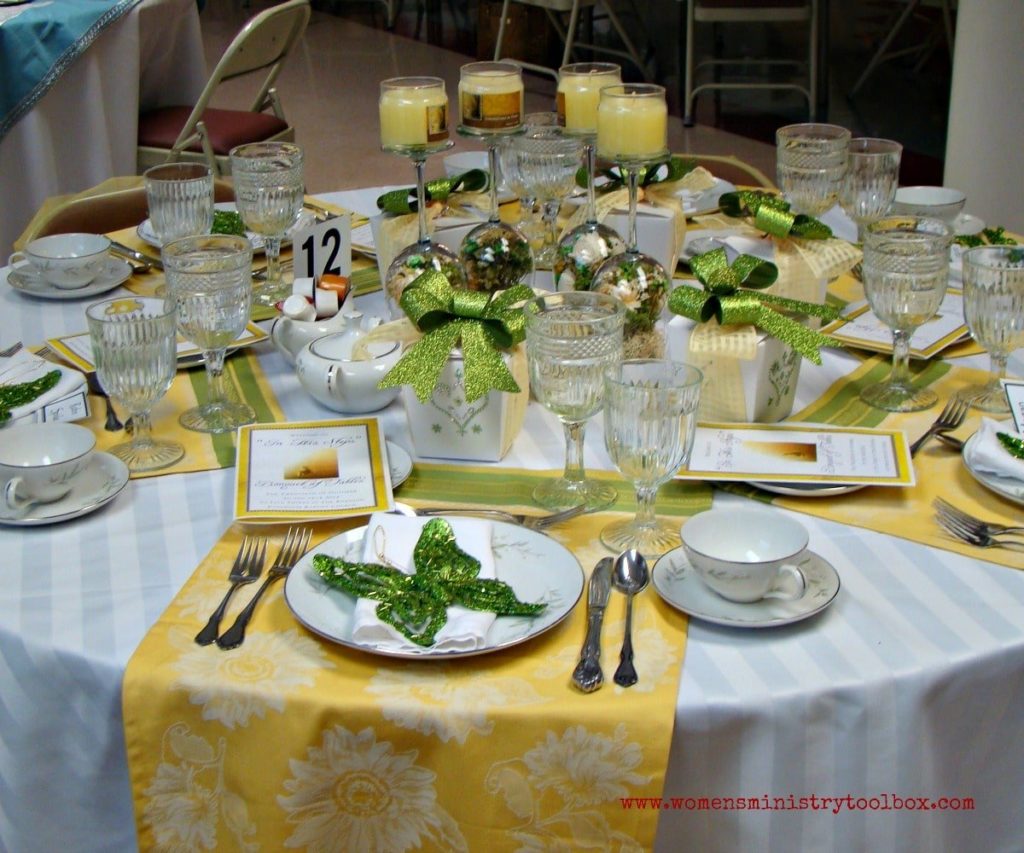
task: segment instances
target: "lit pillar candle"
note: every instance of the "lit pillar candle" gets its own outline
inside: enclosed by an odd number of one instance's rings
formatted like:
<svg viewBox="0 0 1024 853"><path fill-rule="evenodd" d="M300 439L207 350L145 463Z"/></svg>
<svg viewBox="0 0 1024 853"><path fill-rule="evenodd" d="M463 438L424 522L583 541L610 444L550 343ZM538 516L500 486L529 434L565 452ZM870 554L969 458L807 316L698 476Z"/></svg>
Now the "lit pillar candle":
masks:
<svg viewBox="0 0 1024 853"><path fill-rule="evenodd" d="M382 147L386 149L404 148L433 145L448 140L448 125L447 120L448 102L443 79L432 77L406 77L386 80L381 83L379 110Z"/></svg>
<svg viewBox="0 0 1024 853"><path fill-rule="evenodd" d="M615 161L627 160L641 162L660 158L667 153L667 107L664 87L648 84L629 84L607 87L602 90L598 111L597 128L597 153L603 158Z"/></svg>
<svg viewBox="0 0 1024 853"><path fill-rule="evenodd" d="M601 88L621 83L621 68L613 63L575 63L561 67L559 71L559 79L556 97L556 106L560 123L565 127L567 132L579 134L594 134L597 128L597 115Z"/></svg>
<svg viewBox="0 0 1024 853"><path fill-rule="evenodd" d="M459 89L461 124L473 130L485 132L506 130L519 127L522 123L524 90L520 67L509 63L480 62L464 65L461 70Z"/></svg>

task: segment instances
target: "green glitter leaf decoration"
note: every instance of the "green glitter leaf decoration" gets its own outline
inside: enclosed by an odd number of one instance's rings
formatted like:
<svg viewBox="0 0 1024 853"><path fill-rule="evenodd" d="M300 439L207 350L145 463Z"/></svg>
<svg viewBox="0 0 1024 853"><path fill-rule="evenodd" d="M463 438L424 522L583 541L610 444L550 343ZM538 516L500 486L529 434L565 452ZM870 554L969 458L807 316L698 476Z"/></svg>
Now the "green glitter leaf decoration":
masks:
<svg viewBox="0 0 1024 853"><path fill-rule="evenodd" d="M322 554L314 555L313 568L327 584L356 597L377 600L376 616L414 643L424 647L434 645L437 632L447 623L447 607L456 605L501 616L534 616L544 610L547 605L520 602L508 584L497 579L479 579L480 561L458 548L450 523L440 517L425 524L413 552L414 574L407 574L393 567L372 563L352 562Z"/></svg>
<svg viewBox="0 0 1024 853"><path fill-rule="evenodd" d="M1000 431L995 434L1002 445L1010 454L1019 459L1024 460L1024 440Z"/></svg>
<svg viewBox="0 0 1024 853"><path fill-rule="evenodd" d="M53 370L32 381L4 386L0 386L0 423L4 423L11 418L11 409L30 403L54 387L60 379L61 371Z"/></svg>

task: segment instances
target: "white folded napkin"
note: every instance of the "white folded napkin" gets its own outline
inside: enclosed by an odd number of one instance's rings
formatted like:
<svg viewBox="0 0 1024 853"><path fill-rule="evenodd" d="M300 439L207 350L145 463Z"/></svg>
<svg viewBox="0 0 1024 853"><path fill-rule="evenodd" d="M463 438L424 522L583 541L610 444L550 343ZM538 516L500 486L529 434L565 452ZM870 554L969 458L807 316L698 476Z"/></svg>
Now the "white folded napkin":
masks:
<svg viewBox="0 0 1024 853"><path fill-rule="evenodd" d="M359 599L355 607L352 636L355 642L408 653L471 651L484 647L487 634L496 617L494 613L473 610L457 606L448 607L446 624L438 631L434 645L430 647L417 646L376 616L377 600ZM370 518L363 544L362 561L380 563L377 547L383 540L386 559L407 573L413 573L413 552L424 524L432 519L424 517L410 517L386 513L375 513ZM491 544L492 526L488 520L462 517L449 519L459 548L481 562L479 578L494 578L496 574Z"/></svg>
<svg viewBox="0 0 1024 853"><path fill-rule="evenodd" d="M1024 460L1019 459L1010 454L997 437L997 432L1002 432L1018 438L1024 439L1022 435L1015 432L1012 421L1000 423L984 417L980 428L971 444L970 461L976 469L984 472L1018 480L1024 481Z"/></svg>
<svg viewBox="0 0 1024 853"><path fill-rule="evenodd" d="M88 411L84 403L86 391L86 379L82 373L70 367L51 363L24 349L7 358L0 357L0 386L20 384L38 379L54 369L60 371L61 375L56 385L32 401L11 410L11 417L7 424L41 422L45 420L58 420L77 419L87 417ZM43 408L76 395L81 395L76 411L79 416L71 418L64 416L73 409L69 405L66 412L49 412L45 418Z"/></svg>

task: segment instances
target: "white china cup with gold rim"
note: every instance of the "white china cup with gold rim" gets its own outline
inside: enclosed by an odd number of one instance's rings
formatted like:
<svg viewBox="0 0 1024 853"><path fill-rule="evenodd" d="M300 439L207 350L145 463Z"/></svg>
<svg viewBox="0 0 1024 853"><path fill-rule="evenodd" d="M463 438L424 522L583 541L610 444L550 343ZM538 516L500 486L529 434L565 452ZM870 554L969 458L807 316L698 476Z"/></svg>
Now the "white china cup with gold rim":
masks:
<svg viewBox="0 0 1024 853"><path fill-rule="evenodd" d="M104 236L84 233L70 233L49 235L29 242L22 251L11 254L8 264L17 269L27 268L46 282L59 289L76 289L87 286L107 268L110 240Z"/></svg>
<svg viewBox="0 0 1024 853"><path fill-rule="evenodd" d="M34 504L48 503L61 499L72 489L74 480L89 466L94 451L95 437L89 429L75 424L58 422L54 423L15 425L4 430L0 448L0 479L4 507L20 516Z"/></svg>
<svg viewBox="0 0 1024 853"><path fill-rule="evenodd" d="M808 546L808 533L800 523L780 513L756 509L702 511L682 524L680 534L686 556L706 585L722 597L734 602L751 603L765 598L798 599L805 593L806 581L796 562Z"/></svg>

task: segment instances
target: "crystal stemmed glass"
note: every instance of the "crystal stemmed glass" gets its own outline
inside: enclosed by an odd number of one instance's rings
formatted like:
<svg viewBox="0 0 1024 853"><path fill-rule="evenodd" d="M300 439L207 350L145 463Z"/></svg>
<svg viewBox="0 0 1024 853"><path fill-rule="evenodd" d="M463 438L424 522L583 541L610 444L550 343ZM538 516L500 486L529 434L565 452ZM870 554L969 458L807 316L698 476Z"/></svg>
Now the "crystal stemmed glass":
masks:
<svg viewBox="0 0 1024 853"><path fill-rule="evenodd" d="M110 448L110 452L122 460L132 472L152 471L172 465L184 456L184 448L177 442L153 439L150 412L171 386L177 367L177 336L175 307L170 299L132 297L109 300L90 306L86 312L93 358L99 382L105 392L130 414L132 423L131 440Z"/></svg>
<svg viewBox="0 0 1024 853"><path fill-rule="evenodd" d="M863 241L863 227L889 212L898 186L902 144L891 140L872 138L856 138L849 141L846 173L841 186L839 199L841 207L856 224L858 231L858 241Z"/></svg>
<svg viewBox="0 0 1024 853"><path fill-rule="evenodd" d="M460 255L465 265L470 289L488 291L503 289L518 283L533 270L533 261L529 240L516 228L500 220L496 176L499 170L499 148L501 137L521 132L523 124L523 94L522 71L519 66L508 62L474 62L461 67L459 89L460 113L459 134L487 139L490 179L489 188L490 203L488 221L471 230L463 240Z"/></svg>
<svg viewBox="0 0 1024 853"><path fill-rule="evenodd" d="M971 405L983 411L1006 415L1010 410L1001 381L1006 375L1009 354L1024 344L1024 252L1019 247L1003 246L978 246L963 253L963 294L965 319L972 336L990 355L992 377L988 383L967 389L962 396L971 398Z"/></svg>
<svg viewBox="0 0 1024 853"><path fill-rule="evenodd" d="M870 224L864 230L863 278L865 294L873 313L893 331L893 371L887 381L866 387L861 392L861 398L874 407L888 411L907 412L928 408L936 402L937 394L928 388L918 389L911 384L909 368L910 339L914 330L933 317L942 302L947 286L950 247L953 237L951 227L936 219L907 217L887 217Z"/></svg>
<svg viewBox="0 0 1024 853"><path fill-rule="evenodd" d="M157 240L161 244L183 237L210 233L214 215L214 193L213 172L207 164L180 162L158 165L149 169L143 174L150 225Z"/></svg>
<svg viewBox="0 0 1024 853"><path fill-rule="evenodd" d="M614 464L635 489L637 509L634 519L610 523L600 534L601 541L615 552L636 548L647 558L657 557L680 544L677 524L658 519L655 514L655 500L659 486L673 477L688 460L694 441L700 392L703 375L697 368L678 362L659 360L628 360L608 368L605 374L604 425L605 446Z"/></svg>
<svg viewBox="0 0 1024 853"><path fill-rule="evenodd" d="M244 330L249 319L252 302L252 245L247 238L223 235L191 237L172 242L163 248L162 255L169 291L177 310L178 331L203 351L208 385L206 402L183 413L178 420L187 429L210 433L227 432L255 420L255 412L250 406L229 396L223 378L224 361L227 349Z"/></svg>
<svg viewBox="0 0 1024 853"><path fill-rule="evenodd" d="M569 292L548 295L529 301L525 307L527 355L531 388L538 401L562 421L566 443L566 460L563 477L541 483L533 492L534 501L551 510L584 504L591 509L605 508L615 500L616 490L610 485L586 479L583 454L586 421L601 409L604 396L603 374L606 368L622 361L625 308L616 297L590 292Z"/></svg>
<svg viewBox="0 0 1024 853"><path fill-rule="evenodd" d="M847 151L851 136L850 131L837 125L808 123L783 126L776 131L777 153L777 179L784 196L797 212L816 216L830 209L837 201L847 167Z"/></svg>
<svg viewBox="0 0 1024 853"><path fill-rule="evenodd" d="M456 287L465 287L465 278L458 255L446 247L433 241L429 235L424 172L427 157L452 148L448 126L448 100L444 82L441 78L420 76L392 78L381 82L379 104L381 149L410 158L415 167L417 202L418 238L416 242L402 250L391 262L385 275L385 289L390 300L397 302L405 285L422 272L431 269L443 272Z"/></svg>
<svg viewBox="0 0 1024 853"><path fill-rule="evenodd" d="M546 226L541 248L533 254L535 267L551 267L557 255L558 228L557 217L562 200L573 191L580 163L581 145L577 137L565 135L560 127L533 127L511 140L518 176L527 195L536 198L543 206L543 220Z"/></svg>
<svg viewBox="0 0 1024 853"><path fill-rule="evenodd" d="M625 243L617 232L597 220L595 188L597 119L601 87L621 84L621 68L615 63L587 63L566 64L560 68L557 95L558 112L567 134L579 136L583 143L584 160L587 172L587 188L585 222L561 236L554 268L556 290L584 290L589 288L598 267L608 257L625 251Z"/></svg>
<svg viewBox="0 0 1024 853"><path fill-rule="evenodd" d="M260 142L239 146L229 151L237 210L248 229L264 238L267 267L266 281L254 289L254 302L263 305L274 305L291 294L290 286L283 281L280 260L281 243L289 228L293 226L301 214L304 194L303 153L299 146L286 142Z"/></svg>
<svg viewBox="0 0 1024 853"><path fill-rule="evenodd" d="M652 331L666 301L670 276L656 259L639 252L637 232L637 203L641 172L667 159L667 109L664 87L652 84L625 84L601 88L598 112L597 152L600 157L617 163L626 180L629 194L627 250L609 258L598 268L591 286L591 290L617 295L629 306L625 331L627 338Z"/></svg>

